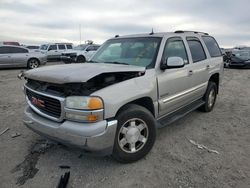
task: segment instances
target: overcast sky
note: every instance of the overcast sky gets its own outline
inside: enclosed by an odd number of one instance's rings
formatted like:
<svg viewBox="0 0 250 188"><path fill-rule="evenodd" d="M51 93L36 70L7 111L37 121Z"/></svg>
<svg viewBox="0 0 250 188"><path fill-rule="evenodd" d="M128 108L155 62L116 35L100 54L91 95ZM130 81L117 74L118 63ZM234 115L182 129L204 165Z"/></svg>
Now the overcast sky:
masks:
<svg viewBox="0 0 250 188"><path fill-rule="evenodd" d="M229 47L237 45L250 45L250 0L239 0L235 1L227 0L119 0L57 0L0 0L0 41L16 41L27 44L38 44L50 42L72 42L79 45L80 34L79 27L81 23L83 41L88 39L93 40L98 43L104 42L105 40L118 34L120 35L138 33L149 33L153 27L155 32L182 30L195 30L207 32L216 38L221 47Z"/></svg>

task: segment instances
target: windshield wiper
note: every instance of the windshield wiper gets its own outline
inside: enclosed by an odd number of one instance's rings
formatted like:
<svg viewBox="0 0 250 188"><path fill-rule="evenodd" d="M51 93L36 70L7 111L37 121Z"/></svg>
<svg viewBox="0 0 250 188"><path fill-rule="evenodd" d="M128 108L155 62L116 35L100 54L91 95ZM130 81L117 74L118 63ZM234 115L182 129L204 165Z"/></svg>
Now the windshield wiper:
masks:
<svg viewBox="0 0 250 188"><path fill-rule="evenodd" d="M117 64L129 65L131 64L121 62L113 61L109 62L104 62L104 63Z"/></svg>

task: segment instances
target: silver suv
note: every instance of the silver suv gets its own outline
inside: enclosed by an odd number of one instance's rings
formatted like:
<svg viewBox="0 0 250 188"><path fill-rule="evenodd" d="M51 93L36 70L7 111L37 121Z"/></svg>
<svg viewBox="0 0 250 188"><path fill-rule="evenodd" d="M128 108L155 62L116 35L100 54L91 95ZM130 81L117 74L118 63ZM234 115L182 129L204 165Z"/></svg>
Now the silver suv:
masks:
<svg viewBox="0 0 250 188"><path fill-rule="evenodd" d="M27 81L24 87L28 105L25 111L24 124L39 134L60 142L78 146L89 152L97 152L101 154L111 154L117 160L123 162L131 162L141 159L151 150L156 138L156 128L163 127L169 124L198 108L205 112L209 112L213 109L219 89L219 83L222 79L223 67L223 61L218 44L213 37L205 33L186 31L178 31L169 33L157 33L123 36L117 36L105 42L88 63L69 65L58 65L27 71L24 75Z"/></svg>

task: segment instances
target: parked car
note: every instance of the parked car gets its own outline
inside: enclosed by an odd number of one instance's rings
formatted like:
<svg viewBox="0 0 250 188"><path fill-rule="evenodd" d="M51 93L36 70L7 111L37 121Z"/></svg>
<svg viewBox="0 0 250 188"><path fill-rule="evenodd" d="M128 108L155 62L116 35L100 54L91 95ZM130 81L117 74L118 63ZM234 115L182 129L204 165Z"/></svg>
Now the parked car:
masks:
<svg viewBox="0 0 250 188"><path fill-rule="evenodd" d="M223 71L223 59L218 44L213 37L205 33L180 31L169 33L156 33L122 36L117 36L105 42L95 54L88 63L69 65L57 65L28 71L23 74L27 81L24 86L25 93L28 105L25 110L24 122L27 127L41 135L66 144L78 146L89 152L97 152L101 154L111 154L117 160L123 162L132 162L140 159L148 153L154 144L156 136L156 128L164 127L198 108L205 112L209 112L213 109L219 89L219 84L222 79Z"/></svg>
<svg viewBox="0 0 250 188"><path fill-rule="evenodd" d="M42 65L46 64L47 59L46 55L41 53L42 52L29 52L29 49L25 48L26 47L7 45L2 45L4 46L0 46L0 68L13 67L26 67L30 69L36 68Z"/></svg>
<svg viewBox="0 0 250 188"><path fill-rule="evenodd" d="M0 42L0 45L10 45L19 46L21 45L17 42L15 42L11 41L13 42L9 41L2 41L4 42Z"/></svg>
<svg viewBox="0 0 250 188"><path fill-rule="evenodd" d="M250 68L250 50L234 50L233 49L232 54L228 62L228 66L231 67L237 67L246 68Z"/></svg>
<svg viewBox="0 0 250 188"><path fill-rule="evenodd" d="M62 53L61 60L65 63L75 63L73 62L82 63L88 61L94 54L98 49L100 46L101 45L91 44L82 44L74 48L74 50L69 50Z"/></svg>
<svg viewBox="0 0 250 188"><path fill-rule="evenodd" d="M66 51L67 50L71 50L73 47L72 43L54 43L52 44L44 44L40 46L40 51L41 51L47 54L47 60L50 61L60 61L61 59L61 57L62 53Z"/></svg>
<svg viewBox="0 0 250 188"><path fill-rule="evenodd" d="M38 52L40 47L41 46L31 45L26 45L25 47L29 49L30 52L35 51L33 52Z"/></svg>

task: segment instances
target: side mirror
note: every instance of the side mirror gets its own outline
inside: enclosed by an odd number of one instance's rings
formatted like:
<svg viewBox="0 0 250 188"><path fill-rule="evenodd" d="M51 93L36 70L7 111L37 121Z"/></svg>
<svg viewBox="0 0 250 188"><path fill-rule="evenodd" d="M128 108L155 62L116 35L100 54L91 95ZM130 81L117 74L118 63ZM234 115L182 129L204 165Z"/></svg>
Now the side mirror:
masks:
<svg viewBox="0 0 250 188"><path fill-rule="evenodd" d="M185 64L183 59L180 57L171 57L167 58L165 62L161 65L161 68L162 70L174 68L180 68L184 67Z"/></svg>

